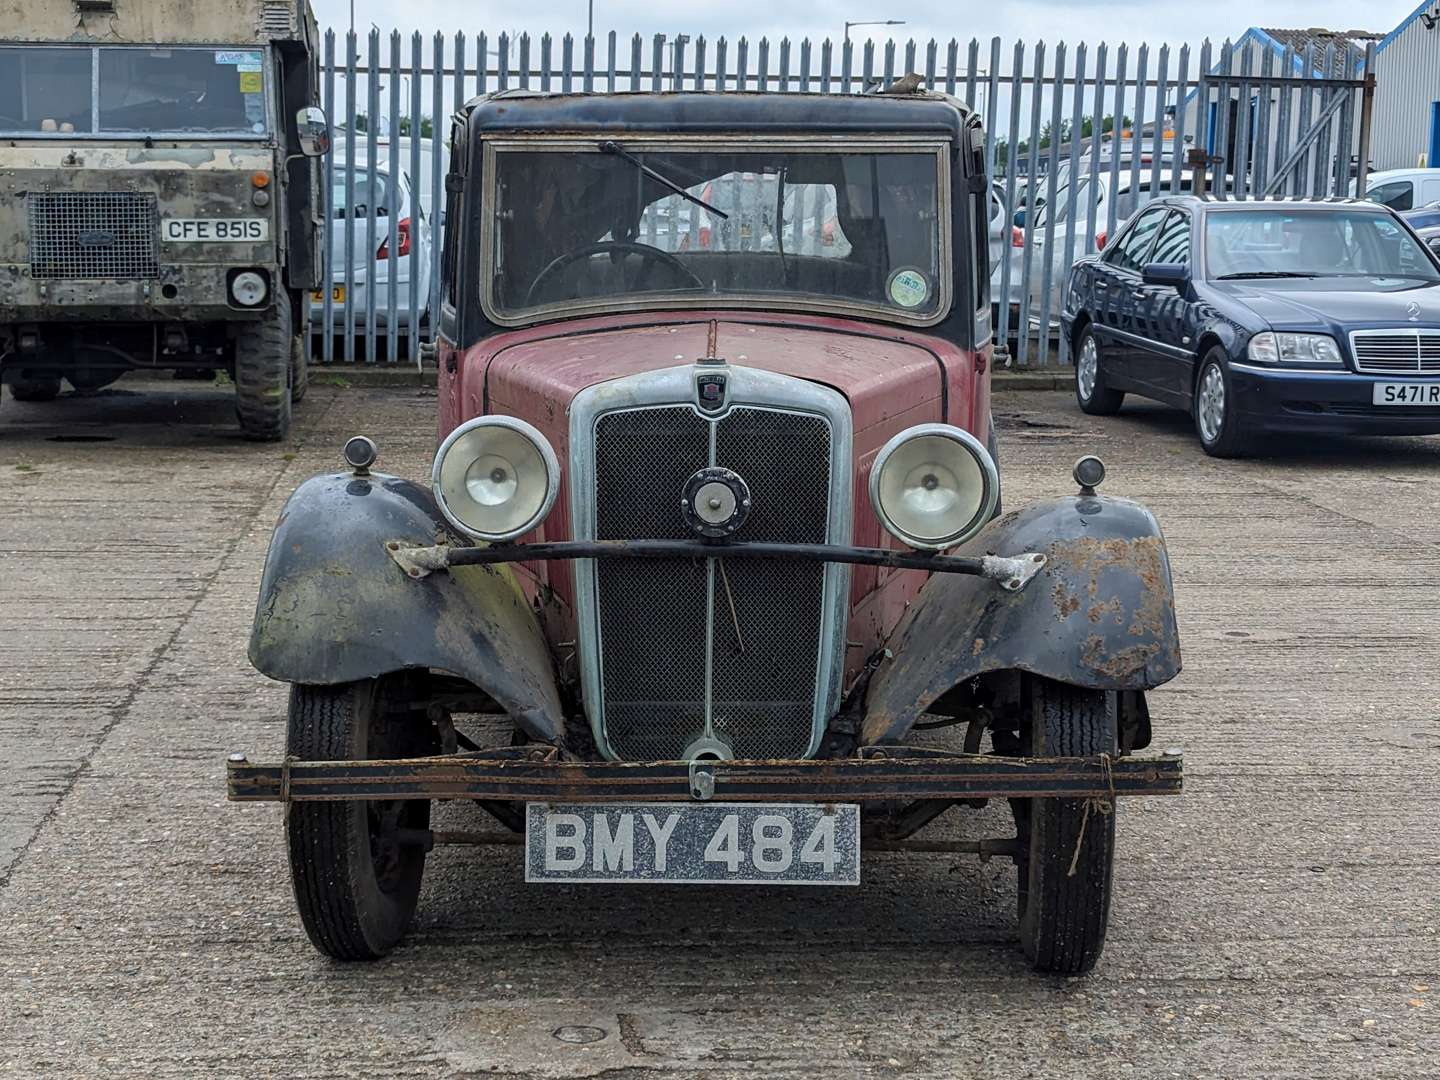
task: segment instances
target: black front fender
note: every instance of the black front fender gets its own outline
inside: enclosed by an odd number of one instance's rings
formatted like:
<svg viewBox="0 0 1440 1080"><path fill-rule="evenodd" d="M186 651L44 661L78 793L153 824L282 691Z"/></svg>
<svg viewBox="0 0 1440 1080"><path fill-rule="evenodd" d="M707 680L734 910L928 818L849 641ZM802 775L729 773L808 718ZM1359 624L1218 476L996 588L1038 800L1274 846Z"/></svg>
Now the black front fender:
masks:
<svg viewBox="0 0 1440 1080"><path fill-rule="evenodd" d="M956 554L1044 552L1046 568L1021 591L1009 592L982 578L937 573L929 580L892 636L868 689L863 730L864 743L893 743L902 740L921 714L944 693L968 679L993 671L1019 670L1091 689L1145 691L1169 681L1180 671L1181 661L1168 556L1158 523L1145 507L1126 499L1078 495L1039 502L1000 517Z"/></svg>
<svg viewBox="0 0 1440 1080"><path fill-rule="evenodd" d="M507 566L464 566L417 580L408 577L385 550L387 541L424 545L455 542L429 490L408 481L379 474L360 476L346 473L314 476L297 488L284 507L269 548L249 649L250 661L265 675L285 682L330 685L370 678L409 668L438 668L468 679L494 699L531 738L554 743L563 733L563 713L552 660L536 616Z"/></svg>

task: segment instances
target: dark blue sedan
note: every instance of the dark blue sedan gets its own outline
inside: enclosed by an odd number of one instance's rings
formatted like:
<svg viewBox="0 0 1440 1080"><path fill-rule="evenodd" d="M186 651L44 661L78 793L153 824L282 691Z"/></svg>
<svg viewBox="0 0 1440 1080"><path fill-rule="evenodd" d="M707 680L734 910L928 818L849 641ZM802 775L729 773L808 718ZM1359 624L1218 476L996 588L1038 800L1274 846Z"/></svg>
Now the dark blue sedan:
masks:
<svg viewBox="0 0 1440 1080"><path fill-rule="evenodd" d="M1189 410L1204 449L1215 456L1241 456L1266 432L1385 434L1440 433L1440 260L1399 217L1385 207L1358 201L1216 201L1192 195L1156 199L1130 220L1100 254L1077 261L1068 278L1062 321L1075 355L1077 402L1089 414L1114 414L1130 392Z"/></svg>

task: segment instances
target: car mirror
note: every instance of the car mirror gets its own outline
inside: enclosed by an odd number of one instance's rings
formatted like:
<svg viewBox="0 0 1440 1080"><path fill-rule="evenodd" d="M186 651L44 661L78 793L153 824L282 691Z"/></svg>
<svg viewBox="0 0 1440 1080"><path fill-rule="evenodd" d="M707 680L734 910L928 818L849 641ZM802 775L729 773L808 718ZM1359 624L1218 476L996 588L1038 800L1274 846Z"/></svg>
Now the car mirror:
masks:
<svg viewBox="0 0 1440 1080"><path fill-rule="evenodd" d="M1190 278L1189 267L1184 264L1172 263L1150 263L1143 268L1142 279L1145 285L1168 286L1181 289L1188 285Z"/></svg>
<svg viewBox="0 0 1440 1080"><path fill-rule="evenodd" d="M307 157L321 157L331 150L331 135L328 120L323 109L313 106L299 109L296 115L298 138L302 154Z"/></svg>

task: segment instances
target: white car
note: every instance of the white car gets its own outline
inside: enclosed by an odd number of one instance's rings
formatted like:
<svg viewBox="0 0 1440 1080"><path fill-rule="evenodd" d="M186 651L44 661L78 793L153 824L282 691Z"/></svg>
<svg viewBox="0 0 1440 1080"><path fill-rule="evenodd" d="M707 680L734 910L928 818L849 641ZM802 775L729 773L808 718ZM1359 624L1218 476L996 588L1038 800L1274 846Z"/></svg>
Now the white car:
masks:
<svg viewBox="0 0 1440 1080"><path fill-rule="evenodd" d="M1367 177L1365 199L1382 204L1398 212L1410 210L1440 200L1440 167L1387 170L1371 173Z"/></svg>
<svg viewBox="0 0 1440 1080"><path fill-rule="evenodd" d="M368 295L373 292L377 335L387 333L391 325L389 308L392 286L395 297L394 325L398 331L410 325L411 278L416 277L418 319L423 327L429 312L433 234L430 219L402 159L398 172L392 160L378 161L372 171L363 158L348 165L337 161L334 166L330 206L331 295L336 336L345 334L346 309L353 306L356 336L366 334ZM317 290L312 296L311 333L324 333L324 292ZM346 261L346 226L353 229L351 268L347 282ZM392 259L389 241L391 218L396 219L396 248ZM370 235L370 206L375 207L374 232ZM353 194L346 190L353 184Z"/></svg>

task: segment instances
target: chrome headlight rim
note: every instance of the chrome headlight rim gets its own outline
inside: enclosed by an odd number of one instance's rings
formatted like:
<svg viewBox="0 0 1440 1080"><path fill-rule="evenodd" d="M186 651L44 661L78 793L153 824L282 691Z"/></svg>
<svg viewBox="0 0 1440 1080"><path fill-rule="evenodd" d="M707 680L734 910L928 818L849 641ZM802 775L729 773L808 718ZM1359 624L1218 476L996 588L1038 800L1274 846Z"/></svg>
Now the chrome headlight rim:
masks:
<svg viewBox="0 0 1440 1080"><path fill-rule="evenodd" d="M979 533L990 520L998 503L999 489L998 469L987 448L973 434L952 425L941 423L927 423L908 428L898 433L885 443L877 455L870 471L868 486L871 504L881 524L889 534L915 550L934 552L944 551L970 539ZM943 538L933 539L914 536L896 524L886 512L880 494L880 486L885 464L896 451L914 439L935 436L946 438L958 443L973 457L981 472L984 488L980 506L963 528Z"/></svg>
<svg viewBox="0 0 1440 1080"><path fill-rule="evenodd" d="M548 440L536 427L519 418L502 415L490 415L474 418L459 425L444 439L437 450L432 464L431 489L439 509L449 523L467 537L493 543L513 540L533 530L545 521L553 508L559 492L560 470L558 457ZM522 526L502 532L488 532L477 530L460 519L449 506L443 492L441 475L446 456L458 442L471 432L488 427L508 429L522 436L534 445L545 466L547 490L539 508Z"/></svg>

